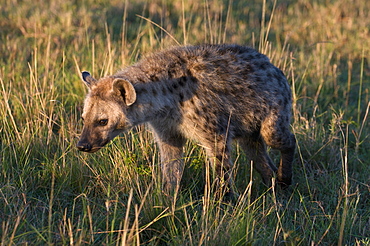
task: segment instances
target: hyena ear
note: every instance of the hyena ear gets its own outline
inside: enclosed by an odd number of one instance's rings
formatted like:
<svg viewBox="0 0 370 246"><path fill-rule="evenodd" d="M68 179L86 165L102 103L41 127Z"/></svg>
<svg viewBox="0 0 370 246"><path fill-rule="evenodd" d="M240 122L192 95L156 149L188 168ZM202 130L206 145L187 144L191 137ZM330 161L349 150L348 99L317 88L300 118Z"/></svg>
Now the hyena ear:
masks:
<svg viewBox="0 0 370 246"><path fill-rule="evenodd" d="M90 87L98 81L92 77L89 72L85 71L83 72L82 73L82 78L85 83L89 89L90 88L92 88Z"/></svg>
<svg viewBox="0 0 370 246"><path fill-rule="evenodd" d="M121 95L124 100L127 106L129 106L133 104L136 100L136 92L132 84L128 81L123 79L118 78L113 81L113 90L115 93Z"/></svg>

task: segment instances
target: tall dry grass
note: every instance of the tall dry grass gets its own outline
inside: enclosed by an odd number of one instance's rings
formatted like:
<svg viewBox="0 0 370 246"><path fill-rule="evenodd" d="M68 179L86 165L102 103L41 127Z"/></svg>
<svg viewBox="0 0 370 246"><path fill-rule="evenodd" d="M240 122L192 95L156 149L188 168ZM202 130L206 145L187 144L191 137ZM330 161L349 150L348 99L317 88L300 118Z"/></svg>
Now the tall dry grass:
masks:
<svg viewBox="0 0 370 246"><path fill-rule="evenodd" d="M80 245L89 244L104 245L276 245L280 244L295 245L368 245L370 241L370 214L368 210L370 197L369 162L369 80L368 76L369 36L368 29L370 4L365 1L328 1L300 0L278 1L179 1L154 0L150 1L90 1L32 1L2 0L0 7L0 101L0 245ZM80 116L85 89L79 78L79 70L89 70L97 77L113 73L121 67L133 63L147 52L178 44L205 43L238 43L253 46L269 56L273 62L285 72L292 86L294 104L292 128L298 141L295 169L295 185L288 191L266 190L237 145L235 152L236 184L241 196L232 206L219 200L208 190L212 185L212 177L203 150L190 141L185 148L187 168L184 174L181 193L175 203L170 203L160 190L158 151L151 134L143 126L121 136L100 152L93 155L78 153L74 147L81 128ZM278 155L271 149L271 154L277 162Z"/></svg>

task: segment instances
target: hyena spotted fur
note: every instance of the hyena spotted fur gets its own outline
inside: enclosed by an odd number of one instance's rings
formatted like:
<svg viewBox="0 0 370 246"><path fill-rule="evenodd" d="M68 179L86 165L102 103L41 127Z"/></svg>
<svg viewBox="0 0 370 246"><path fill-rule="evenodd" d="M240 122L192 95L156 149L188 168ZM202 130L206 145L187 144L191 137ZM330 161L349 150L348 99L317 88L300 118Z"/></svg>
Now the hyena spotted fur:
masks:
<svg viewBox="0 0 370 246"><path fill-rule="evenodd" d="M292 164L295 148L295 137L290 131L291 91L284 74L270 62L266 56L249 47L234 45L200 45L196 46L175 47L147 56L139 62L120 71L113 75L96 80L87 72L82 72L82 77L89 90L85 100L83 113L84 125L80 140L77 145L79 151L94 152L98 150L119 134L139 124L148 123L154 133L160 150L163 184L166 192L178 191L183 171L183 149L186 139L193 139L205 148L208 157L220 178L232 187L231 171L233 163L230 157L232 140L237 140L262 177L264 183L269 187L275 172L278 181L284 188L292 183ZM276 167L265 150L267 145L281 152L280 164Z"/></svg>

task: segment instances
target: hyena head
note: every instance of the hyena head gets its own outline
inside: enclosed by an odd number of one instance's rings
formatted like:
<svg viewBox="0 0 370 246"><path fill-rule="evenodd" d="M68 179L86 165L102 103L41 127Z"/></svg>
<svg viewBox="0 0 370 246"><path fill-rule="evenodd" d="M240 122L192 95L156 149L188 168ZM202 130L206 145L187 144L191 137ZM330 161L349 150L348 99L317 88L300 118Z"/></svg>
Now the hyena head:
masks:
<svg viewBox="0 0 370 246"><path fill-rule="evenodd" d="M136 100L136 93L132 84L127 80L120 78L113 78L109 77L98 80L94 79L88 72L83 72L82 76L84 83L88 86L89 92L84 103L84 107L82 117L84 124L81 136L77 146L79 150L91 153L99 150L111 140L119 134L132 126L127 117L127 110Z"/></svg>

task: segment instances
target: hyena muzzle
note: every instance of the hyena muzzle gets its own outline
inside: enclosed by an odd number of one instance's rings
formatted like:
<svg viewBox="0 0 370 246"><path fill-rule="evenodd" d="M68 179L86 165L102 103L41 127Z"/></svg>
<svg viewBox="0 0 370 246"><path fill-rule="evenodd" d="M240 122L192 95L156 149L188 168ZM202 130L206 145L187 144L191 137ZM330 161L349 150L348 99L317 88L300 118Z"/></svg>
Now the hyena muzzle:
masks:
<svg viewBox="0 0 370 246"><path fill-rule="evenodd" d="M294 135L290 131L291 101L290 88L282 71L272 65L266 56L249 47L234 45L198 45L172 48L149 55L137 63L124 69L113 75L96 80L87 72L82 72L82 77L89 90L84 103L83 115L84 127L77 148L88 153L97 151L119 134L139 124L147 123L153 131L160 150L163 184L166 192L178 191L183 171L183 149L186 139L194 140L204 147L210 162L216 171L219 178L228 183L231 191L232 183L232 176L231 172L233 163L230 157L232 140L236 140L252 162L256 170L260 173L265 184L270 187L272 178L276 172L278 183L285 187L292 183L292 165L296 143ZM266 151L266 145L280 151L281 159L277 168Z"/></svg>

